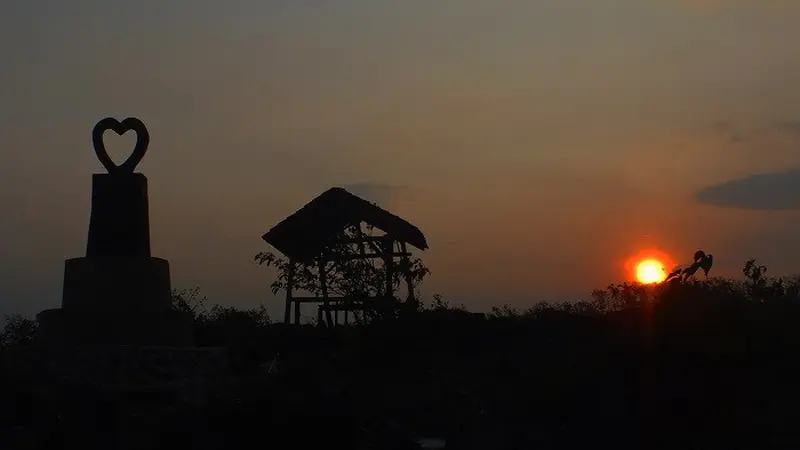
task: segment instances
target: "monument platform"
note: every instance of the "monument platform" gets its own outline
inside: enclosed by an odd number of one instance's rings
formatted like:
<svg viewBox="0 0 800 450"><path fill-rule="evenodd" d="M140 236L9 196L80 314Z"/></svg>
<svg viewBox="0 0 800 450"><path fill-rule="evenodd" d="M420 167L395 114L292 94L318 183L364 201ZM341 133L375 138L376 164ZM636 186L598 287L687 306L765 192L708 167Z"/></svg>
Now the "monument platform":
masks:
<svg viewBox="0 0 800 450"><path fill-rule="evenodd" d="M62 309L78 312L148 312L153 313L167 311L171 308L171 289L169 264L167 260L153 257L108 256L71 258L65 261L65 266L62 301Z"/></svg>
<svg viewBox="0 0 800 450"><path fill-rule="evenodd" d="M165 259L151 257L121 256L100 256L67 259L65 266L62 307L43 311L37 315L41 338L56 345L95 345L102 344L125 345L150 345L187 346L192 345L192 318L190 314L172 309L169 264Z"/></svg>

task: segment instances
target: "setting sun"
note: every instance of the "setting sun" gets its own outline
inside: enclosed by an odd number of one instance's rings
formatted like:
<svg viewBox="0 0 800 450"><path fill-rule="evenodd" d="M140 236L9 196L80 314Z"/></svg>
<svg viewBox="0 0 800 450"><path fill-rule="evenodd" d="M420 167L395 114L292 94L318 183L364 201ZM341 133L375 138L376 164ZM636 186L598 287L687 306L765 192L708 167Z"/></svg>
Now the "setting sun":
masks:
<svg viewBox="0 0 800 450"><path fill-rule="evenodd" d="M649 259L639 262L636 268L636 277L639 282L646 284L658 283L664 280L667 274L664 269L664 265L659 261L654 259Z"/></svg>

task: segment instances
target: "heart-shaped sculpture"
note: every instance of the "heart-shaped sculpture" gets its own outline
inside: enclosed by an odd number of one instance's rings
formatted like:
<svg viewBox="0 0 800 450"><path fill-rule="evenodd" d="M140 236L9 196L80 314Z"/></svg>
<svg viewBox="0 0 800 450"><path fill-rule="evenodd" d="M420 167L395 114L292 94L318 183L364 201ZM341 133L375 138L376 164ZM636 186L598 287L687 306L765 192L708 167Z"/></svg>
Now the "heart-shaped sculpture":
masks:
<svg viewBox="0 0 800 450"><path fill-rule="evenodd" d="M133 173L135 168L143 158L149 144L149 134L147 129L143 122L137 118L129 117L120 122L113 118L109 117L103 119L96 124L93 130L92 137L95 152L99 160L107 170L109 174L124 173ZM121 165L117 166L111 159L105 147L103 139L103 133L108 130L112 130L121 136L126 132L132 130L136 132L137 136L137 141L131 155Z"/></svg>

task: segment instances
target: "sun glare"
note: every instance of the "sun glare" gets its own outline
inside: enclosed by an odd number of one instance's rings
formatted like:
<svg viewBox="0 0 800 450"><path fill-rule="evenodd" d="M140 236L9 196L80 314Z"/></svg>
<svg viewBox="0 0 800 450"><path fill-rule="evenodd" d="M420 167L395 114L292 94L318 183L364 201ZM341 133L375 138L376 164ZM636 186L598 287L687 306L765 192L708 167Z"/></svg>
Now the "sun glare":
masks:
<svg viewBox="0 0 800 450"><path fill-rule="evenodd" d="M644 284L649 284L658 283L664 280L667 274L664 266L660 261L653 259L647 259L638 263L636 267L636 277L638 281Z"/></svg>

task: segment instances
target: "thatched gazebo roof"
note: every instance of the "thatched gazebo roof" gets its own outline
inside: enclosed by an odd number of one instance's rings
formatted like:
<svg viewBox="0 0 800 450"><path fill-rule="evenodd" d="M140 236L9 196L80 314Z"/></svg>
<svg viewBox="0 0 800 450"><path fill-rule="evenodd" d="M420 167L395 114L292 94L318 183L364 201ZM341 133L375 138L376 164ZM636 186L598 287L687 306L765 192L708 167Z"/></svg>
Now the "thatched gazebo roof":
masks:
<svg viewBox="0 0 800 450"><path fill-rule="evenodd" d="M306 261L318 256L326 245L349 225L364 222L383 231L397 241L409 244L421 250L427 249L428 245L425 236L416 226L368 201L354 195L341 187L334 187L321 194L296 212L280 222L262 236L262 239L288 257L297 261Z"/></svg>

